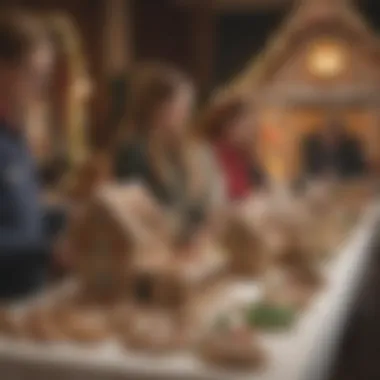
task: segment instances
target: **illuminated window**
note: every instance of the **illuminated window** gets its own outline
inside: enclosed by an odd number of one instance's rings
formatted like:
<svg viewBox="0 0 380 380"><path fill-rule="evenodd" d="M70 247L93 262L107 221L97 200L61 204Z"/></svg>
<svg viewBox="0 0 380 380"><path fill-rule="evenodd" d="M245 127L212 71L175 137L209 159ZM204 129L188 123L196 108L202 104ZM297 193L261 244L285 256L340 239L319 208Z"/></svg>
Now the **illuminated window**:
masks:
<svg viewBox="0 0 380 380"><path fill-rule="evenodd" d="M325 40L323 41L319 41L310 46L310 50L308 56L308 68L311 73L317 77L329 79L341 75L345 69L347 64L347 53L345 48L340 42Z"/></svg>

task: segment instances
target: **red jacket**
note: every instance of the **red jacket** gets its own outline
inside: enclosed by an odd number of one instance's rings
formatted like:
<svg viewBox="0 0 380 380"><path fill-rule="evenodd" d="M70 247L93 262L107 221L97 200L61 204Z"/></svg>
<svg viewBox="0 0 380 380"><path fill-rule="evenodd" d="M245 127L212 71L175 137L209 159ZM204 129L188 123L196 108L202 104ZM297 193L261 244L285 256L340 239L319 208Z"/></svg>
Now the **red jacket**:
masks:
<svg viewBox="0 0 380 380"><path fill-rule="evenodd" d="M250 195L252 189L251 166L249 162L243 154L234 148L224 143L220 143L215 146L216 157L222 172L226 186L227 194L230 200L240 200Z"/></svg>

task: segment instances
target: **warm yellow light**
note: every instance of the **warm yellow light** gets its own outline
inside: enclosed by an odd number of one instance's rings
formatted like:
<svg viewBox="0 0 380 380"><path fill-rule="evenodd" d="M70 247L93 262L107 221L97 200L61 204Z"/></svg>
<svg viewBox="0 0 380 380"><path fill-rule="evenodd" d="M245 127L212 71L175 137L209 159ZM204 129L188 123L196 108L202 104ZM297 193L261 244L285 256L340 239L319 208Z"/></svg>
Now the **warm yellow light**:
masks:
<svg viewBox="0 0 380 380"><path fill-rule="evenodd" d="M338 43L334 42L327 41L323 41L315 44L310 48L310 52L308 58L308 64L310 72L314 75L325 78L332 78L337 76L341 74L344 70L346 66L347 57L346 56L346 52L343 46Z"/></svg>

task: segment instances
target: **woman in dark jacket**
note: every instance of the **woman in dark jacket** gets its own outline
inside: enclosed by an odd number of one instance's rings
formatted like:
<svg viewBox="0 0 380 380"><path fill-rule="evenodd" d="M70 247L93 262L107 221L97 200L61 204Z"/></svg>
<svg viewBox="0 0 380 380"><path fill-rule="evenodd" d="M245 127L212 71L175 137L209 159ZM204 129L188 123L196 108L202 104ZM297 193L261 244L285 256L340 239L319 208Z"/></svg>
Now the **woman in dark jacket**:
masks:
<svg viewBox="0 0 380 380"><path fill-rule="evenodd" d="M202 224L206 217L209 204L209 192L206 188L198 151L189 140L187 126L192 112L194 92L191 82L182 73L171 67L159 65L153 65L142 69L131 89L132 94L131 121L133 128L131 136L118 147L115 158L114 165L115 176L120 181L139 181L147 188L160 204L164 206L176 219L179 230L177 238L186 240Z"/></svg>

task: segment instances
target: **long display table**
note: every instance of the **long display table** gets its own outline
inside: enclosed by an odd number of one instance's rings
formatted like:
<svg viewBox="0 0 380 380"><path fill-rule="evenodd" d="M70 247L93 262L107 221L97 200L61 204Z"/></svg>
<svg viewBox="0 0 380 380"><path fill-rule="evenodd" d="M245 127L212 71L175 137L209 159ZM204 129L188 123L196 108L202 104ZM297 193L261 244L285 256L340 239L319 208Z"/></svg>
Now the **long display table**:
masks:
<svg viewBox="0 0 380 380"><path fill-rule="evenodd" d="M269 334L263 336L263 342L269 354L269 364L263 372L240 373L211 369L190 354L178 353L170 356L157 358L126 351L114 343L110 342L97 348L84 348L69 344L40 344L0 339L0 377L8 380L33 379L75 380L134 379L168 380L172 379L207 380L239 379L262 380L323 380L331 365L347 318L370 255L370 243L380 215L380 208L374 206L369 208L353 232L339 248L341 251L326 265L325 272L327 280L326 288L316 296L311 305L303 314L294 328L283 333ZM259 294L259 287L253 282L237 283L231 291L230 298L255 299Z"/></svg>

